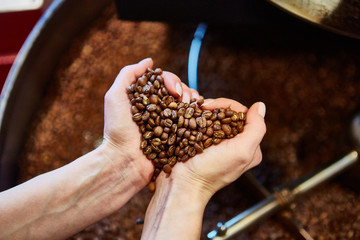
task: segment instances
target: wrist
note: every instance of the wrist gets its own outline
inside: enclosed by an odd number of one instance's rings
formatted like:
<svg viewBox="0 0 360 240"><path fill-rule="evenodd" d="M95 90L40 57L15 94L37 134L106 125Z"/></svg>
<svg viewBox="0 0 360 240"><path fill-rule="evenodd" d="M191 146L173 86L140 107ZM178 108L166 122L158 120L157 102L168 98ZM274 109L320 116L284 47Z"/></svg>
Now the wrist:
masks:
<svg viewBox="0 0 360 240"><path fill-rule="evenodd" d="M125 149L114 144L111 141L104 139L103 143L95 151L99 151L103 158L111 168L111 171L120 178L123 176L123 180L129 183L133 187L140 190L150 181L152 174L144 169L152 169L151 161L141 162L140 158L143 156L138 156L136 152L131 152L129 148ZM142 167L141 164L146 165L150 165L151 167Z"/></svg>

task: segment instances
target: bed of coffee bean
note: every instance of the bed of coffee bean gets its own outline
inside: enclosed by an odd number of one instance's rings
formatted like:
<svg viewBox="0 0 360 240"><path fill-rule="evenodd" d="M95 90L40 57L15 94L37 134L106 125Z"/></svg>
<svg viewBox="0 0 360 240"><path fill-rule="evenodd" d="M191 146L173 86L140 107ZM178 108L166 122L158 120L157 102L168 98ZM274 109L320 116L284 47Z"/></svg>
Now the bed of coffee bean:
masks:
<svg viewBox="0 0 360 240"><path fill-rule="evenodd" d="M224 139L232 138L243 130L245 122L245 113L233 111L229 108L214 109L213 111L200 109L205 99L191 99L190 103L180 102L175 98L171 96L165 86L161 68L156 68L155 70L148 68L146 72L127 88L127 93L132 105L131 110L133 115L133 119L139 127L142 137L140 147L149 160L153 162L155 169L152 179L148 187L150 191L155 191L155 186L154 182L161 171L170 174L174 165L178 162L184 162L199 153L203 152L205 148L209 147L213 144L218 144Z"/></svg>

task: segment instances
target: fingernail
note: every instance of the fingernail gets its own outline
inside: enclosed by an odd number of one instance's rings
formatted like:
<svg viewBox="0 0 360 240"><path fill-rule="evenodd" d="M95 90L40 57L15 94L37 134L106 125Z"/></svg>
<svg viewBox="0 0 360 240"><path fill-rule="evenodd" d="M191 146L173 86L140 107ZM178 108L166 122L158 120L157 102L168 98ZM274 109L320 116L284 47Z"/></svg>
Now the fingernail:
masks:
<svg viewBox="0 0 360 240"><path fill-rule="evenodd" d="M263 102L259 102L258 111L259 114L263 117L265 117L266 109L266 107L264 103Z"/></svg>
<svg viewBox="0 0 360 240"><path fill-rule="evenodd" d="M190 103L190 97L188 93L184 92L182 99L182 102L189 103Z"/></svg>
<svg viewBox="0 0 360 240"><path fill-rule="evenodd" d="M176 89L175 89L177 94L178 94L180 98L182 95L182 88L180 83L176 83Z"/></svg>
<svg viewBox="0 0 360 240"><path fill-rule="evenodd" d="M213 100L205 100L203 104L200 106L206 106L212 103L213 102L215 101Z"/></svg>

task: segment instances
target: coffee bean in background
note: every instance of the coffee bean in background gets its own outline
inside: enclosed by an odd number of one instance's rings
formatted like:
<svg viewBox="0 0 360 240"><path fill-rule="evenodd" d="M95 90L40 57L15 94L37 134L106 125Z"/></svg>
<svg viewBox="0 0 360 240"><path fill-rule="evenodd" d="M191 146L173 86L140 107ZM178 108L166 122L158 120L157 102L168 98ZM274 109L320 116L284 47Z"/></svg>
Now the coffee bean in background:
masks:
<svg viewBox="0 0 360 240"><path fill-rule="evenodd" d="M202 110L201 106L204 102L203 98L197 100L194 98L188 103L180 102L170 95L164 84L164 80L162 76L162 69L156 68L155 70L148 68L146 72L127 88L128 97L132 105L131 110L133 115L133 119L139 127L142 137L140 147L147 158L153 162L155 170L148 188L152 193L155 189L154 183L161 170L169 175L177 162L184 162L214 144L218 144L224 139L228 139L232 138L243 131L245 120L245 113L233 111L229 108L214 109L213 111L207 110Z"/></svg>

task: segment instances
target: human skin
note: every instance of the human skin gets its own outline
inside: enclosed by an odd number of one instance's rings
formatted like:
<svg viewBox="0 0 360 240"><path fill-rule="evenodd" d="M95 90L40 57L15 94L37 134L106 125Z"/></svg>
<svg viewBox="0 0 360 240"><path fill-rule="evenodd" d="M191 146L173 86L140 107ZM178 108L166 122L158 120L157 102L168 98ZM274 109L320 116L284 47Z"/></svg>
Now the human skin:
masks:
<svg viewBox="0 0 360 240"><path fill-rule="evenodd" d="M262 158L260 143L266 131L264 119L265 113L265 105L260 102L255 104L249 109L234 100L222 98L218 99L207 99L203 105L204 109L213 109L223 107L229 107L234 110L239 111L246 112L246 120L244 131L232 139L224 140L218 145L205 149L203 153L197 155L184 163L177 163L172 170L171 174L168 175L162 172L158 177L156 181L156 191L150 203L146 213L143 232L142 239L170 239L174 240L179 239L200 239L202 220L205 207L213 194L220 189L234 181L246 171L260 163ZM199 94L193 90L183 86L184 95L190 95L190 97L199 98Z"/></svg>
<svg viewBox="0 0 360 240"><path fill-rule="evenodd" d="M145 59L139 63L123 68L105 96L104 139L102 144L98 148L62 167L47 173L43 174L15 187L0 193L0 239L63 239L77 233L87 226L98 221L116 211L148 183L152 175L154 169L151 162L144 156L139 147L141 137L137 125L133 122L130 111L131 105L126 93L126 88L150 67L154 64L151 59ZM176 95L176 84L165 79L166 84L172 94Z"/></svg>

